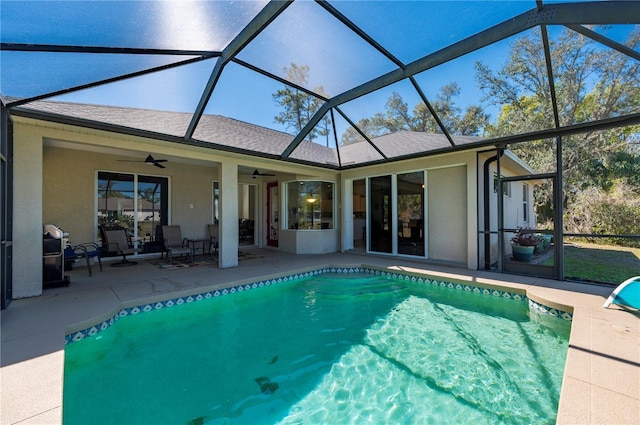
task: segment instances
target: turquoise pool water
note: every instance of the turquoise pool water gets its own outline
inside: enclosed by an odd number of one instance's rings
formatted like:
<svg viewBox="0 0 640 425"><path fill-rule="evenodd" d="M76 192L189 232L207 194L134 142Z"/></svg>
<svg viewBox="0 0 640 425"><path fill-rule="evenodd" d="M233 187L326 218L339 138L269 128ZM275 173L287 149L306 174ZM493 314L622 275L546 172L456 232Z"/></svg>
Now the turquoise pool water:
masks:
<svg viewBox="0 0 640 425"><path fill-rule="evenodd" d="M570 326L566 320L530 312L527 302L378 276L326 274L121 318L113 326L93 336L67 345L65 353L63 416L64 424L330 424L365 423L504 424L555 423Z"/></svg>

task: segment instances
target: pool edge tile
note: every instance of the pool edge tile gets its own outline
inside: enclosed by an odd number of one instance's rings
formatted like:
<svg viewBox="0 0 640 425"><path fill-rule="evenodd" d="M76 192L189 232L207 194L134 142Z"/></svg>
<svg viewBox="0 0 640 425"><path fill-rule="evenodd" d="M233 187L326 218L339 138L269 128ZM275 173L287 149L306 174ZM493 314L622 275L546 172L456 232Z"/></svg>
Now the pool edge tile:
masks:
<svg viewBox="0 0 640 425"><path fill-rule="evenodd" d="M328 265L317 267L310 267L289 272L265 276L260 280L252 279L230 282L227 287L215 290L210 287L201 287L170 294L170 298L165 294L138 300L133 300L123 304L110 312L77 324L68 326L65 330L65 345L80 341L87 337L92 336L112 326L119 318L162 309L262 287L284 283L297 279L310 277L328 273L345 274L361 273L404 281L416 282L470 292L481 295L518 301L528 302L530 310L540 314L545 314L567 320L572 321L572 311L566 311L556 306L549 306L542 300L529 298L525 290L522 295L519 288L505 288L498 285L479 282L470 282L457 279L447 280L442 280L427 273L417 273L413 271L397 270L361 264L359 265Z"/></svg>

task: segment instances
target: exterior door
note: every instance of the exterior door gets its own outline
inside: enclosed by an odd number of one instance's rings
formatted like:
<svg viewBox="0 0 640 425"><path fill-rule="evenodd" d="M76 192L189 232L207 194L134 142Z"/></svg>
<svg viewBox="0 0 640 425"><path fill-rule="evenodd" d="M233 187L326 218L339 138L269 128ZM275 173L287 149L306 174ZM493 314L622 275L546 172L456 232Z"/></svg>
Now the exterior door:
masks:
<svg viewBox="0 0 640 425"><path fill-rule="evenodd" d="M392 246L393 242L391 238L392 232L392 179L390 174L385 176L375 177L370 178L369 183L369 203L368 208L369 218L368 235L369 233L368 244L369 250L375 252L392 253Z"/></svg>
<svg viewBox="0 0 640 425"><path fill-rule="evenodd" d="M267 184L267 222L268 226L267 241L267 245L270 246L278 247L279 223L279 205L278 182L272 182Z"/></svg>
<svg viewBox="0 0 640 425"><path fill-rule="evenodd" d="M425 187L424 172L419 171L410 173L400 174L397 175L397 194L396 199L397 219L398 227L396 236L397 240L397 250L398 254L421 256L425 256L424 211L424 195Z"/></svg>

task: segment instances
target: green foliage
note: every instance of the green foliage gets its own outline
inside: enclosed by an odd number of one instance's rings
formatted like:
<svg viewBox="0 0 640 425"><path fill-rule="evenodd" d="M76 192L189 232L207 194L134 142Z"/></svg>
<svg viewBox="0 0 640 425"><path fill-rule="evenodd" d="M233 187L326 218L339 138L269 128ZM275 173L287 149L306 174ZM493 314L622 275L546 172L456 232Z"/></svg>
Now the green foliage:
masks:
<svg viewBox="0 0 640 425"><path fill-rule="evenodd" d="M623 152L615 152L609 156L606 170L611 178L616 179L625 179L637 194L640 187L640 153Z"/></svg>
<svg viewBox="0 0 640 425"><path fill-rule="evenodd" d="M138 192L138 197L147 201L153 204L160 204L160 196L161 196L159 192L158 187L147 187L145 188L140 188Z"/></svg>
<svg viewBox="0 0 640 425"><path fill-rule="evenodd" d="M274 118L276 122L282 124L298 133L299 133L321 107L322 103L321 99L298 89L286 86L284 88L277 91L273 95L273 99L278 105L282 107L282 111ZM290 68L283 68L289 80L295 83L299 86L305 86L308 82L309 70L309 66L300 66L292 63ZM325 116L321 120L319 124L306 136L309 140L313 140L320 136L328 137L330 133L331 121L329 116ZM322 87L316 87L313 92L326 96Z"/></svg>
<svg viewBox="0 0 640 425"><path fill-rule="evenodd" d="M385 113L377 113L373 117L361 119L356 125L370 138L405 130L430 133L443 133L443 129L434 117L429 108L424 102L419 102L410 113L408 105L398 93L394 92L387 101L385 107ZM488 116L480 106L472 105L467 108L464 113L455 105L455 98L461 94L457 83L453 82L442 87L431 106L440 119L443 127L451 134L476 136L481 134L487 124ZM362 141L361 135L354 128L349 128L342 137L341 143L345 145Z"/></svg>
<svg viewBox="0 0 640 425"><path fill-rule="evenodd" d="M635 205L640 199L640 126L630 126L562 137L563 184L564 204L569 206L565 215L565 223L576 232L597 233L639 234L640 229L628 227L631 221L639 222L635 211L619 199L608 200L617 185L624 183L626 190L625 202ZM566 30L558 39L549 41L559 121L558 125L564 126L638 112L640 108L640 64L635 60L612 49L604 48L596 42L570 30ZM494 73L483 63L476 63L476 77L485 94L483 100L500 107L499 117L486 129L490 136L499 137L556 127L550 95L547 67L538 32L521 38L513 44L508 61L502 69ZM511 150L539 173L556 172L556 155L555 140L541 140L509 146ZM535 191L536 211L540 222L551 219L552 187L548 183ZM640 29L635 29L625 44L631 48L637 48L640 43ZM589 206L590 199L596 195L594 204Z"/></svg>
<svg viewBox="0 0 640 425"><path fill-rule="evenodd" d="M419 219L423 217L423 207L424 203L422 194L402 194L398 195L397 204L397 208L399 212L399 218L403 221L408 221L412 219Z"/></svg>
<svg viewBox="0 0 640 425"><path fill-rule="evenodd" d="M573 202L569 204L565 212L564 222L566 231L572 233L613 234L628 235L640 235L640 198L637 194L638 187L632 187L622 179L614 183L608 192L595 187L591 187L577 194ZM631 241L627 239L615 238L604 240L598 237L598 242L640 247L640 240ZM592 237L591 242L596 242Z"/></svg>

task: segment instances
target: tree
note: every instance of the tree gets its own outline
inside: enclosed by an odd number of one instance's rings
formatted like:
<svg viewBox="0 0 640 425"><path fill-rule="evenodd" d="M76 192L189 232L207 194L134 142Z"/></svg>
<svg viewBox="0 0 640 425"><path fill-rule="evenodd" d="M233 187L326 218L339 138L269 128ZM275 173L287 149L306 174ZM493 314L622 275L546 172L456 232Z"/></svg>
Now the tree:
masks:
<svg viewBox="0 0 640 425"><path fill-rule="evenodd" d="M292 129L297 133L301 132L304 127L320 108L322 103L321 99L298 89L286 86L272 95L275 102L284 109L275 117L275 122L285 125L288 129ZM309 66L302 66L292 63L290 68L283 68L288 80L298 85L303 87L308 84ZM320 122L306 137L312 141L318 136L323 136L327 137L327 146L330 132L331 121L329 116L324 116ZM327 97L322 87L318 87L312 90L322 96Z"/></svg>
<svg viewBox="0 0 640 425"><path fill-rule="evenodd" d="M636 60L610 49L606 49L586 37L567 29L559 38L550 41L551 58L558 111L561 126L602 119L638 111L640 107L640 66ZM507 64L495 73L482 63L476 63L476 76L479 86L486 93L482 100L500 107L499 117L486 129L491 137L507 136L555 127L544 52L540 47L542 42L537 35L528 35L513 43ZM616 186L616 179L625 178L638 194L638 179L634 178L640 162L637 146L640 135L639 126L584 133L563 138L563 187L566 205L583 198L582 193L592 187L607 191ZM555 172L555 140L540 140L511 146L512 150L538 172ZM552 195L549 185L536 200L538 212L551 211ZM626 45L637 50L640 39L640 29L631 33ZM567 222L579 220L570 217Z"/></svg>
<svg viewBox="0 0 640 425"><path fill-rule="evenodd" d="M407 104L397 92L393 92L385 104L385 113L377 113L373 117L361 119L356 125L364 133L371 138L404 130L431 133L442 133L442 130L424 102L419 102L410 112ZM461 94L458 84L453 82L442 87L437 95L433 104L433 108L446 129L452 134L465 135L479 135L488 122L488 115L484 113L481 107L476 105L469 106L463 115L455 103L455 98ZM354 128L349 128L342 137L342 145L363 141L360 135Z"/></svg>

